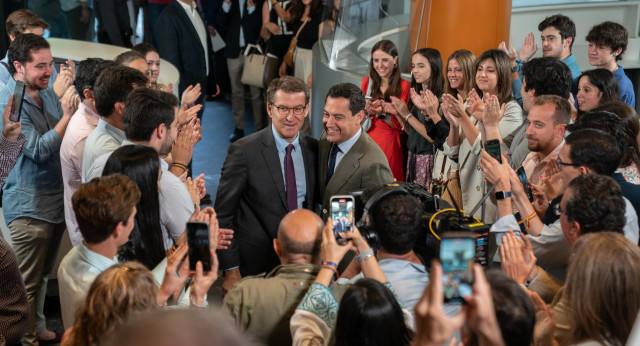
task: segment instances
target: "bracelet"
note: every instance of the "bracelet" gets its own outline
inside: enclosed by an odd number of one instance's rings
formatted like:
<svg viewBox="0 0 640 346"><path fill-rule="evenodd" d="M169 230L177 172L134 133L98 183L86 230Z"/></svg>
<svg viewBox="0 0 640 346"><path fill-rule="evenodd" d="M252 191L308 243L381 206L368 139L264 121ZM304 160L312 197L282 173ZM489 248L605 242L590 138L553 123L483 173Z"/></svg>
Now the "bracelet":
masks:
<svg viewBox="0 0 640 346"><path fill-rule="evenodd" d="M338 266L339 265L335 263L330 261L327 261L322 263L323 264L329 265L333 267L337 270Z"/></svg>
<svg viewBox="0 0 640 346"><path fill-rule="evenodd" d="M537 215L535 211L533 213L527 217L526 218L519 221L518 224L521 224L525 222L526 220L525 229L527 231L530 229L531 225L531 220Z"/></svg>
<svg viewBox="0 0 640 346"><path fill-rule="evenodd" d="M408 114L404 116L405 123L407 120L408 122L408 119L412 116L414 115L412 113L408 113Z"/></svg>
<svg viewBox="0 0 640 346"><path fill-rule="evenodd" d="M201 305L198 304L194 302L193 297L190 297L190 304L195 307L202 309L206 308L205 307L204 303Z"/></svg>
<svg viewBox="0 0 640 346"><path fill-rule="evenodd" d="M357 262L361 263L367 259L373 256L373 250L374 249L370 248L364 252L363 253L356 256L355 259Z"/></svg>
<svg viewBox="0 0 640 346"><path fill-rule="evenodd" d="M180 168L184 170L184 171L188 171L188 167L185 165L180 163L174 162L172 165L172 166Z"/></svg>
<svg viewBox="0 0 640 346"><path fill-rule="evenodd" d="M339 275L338 273L337 266L333 267L335 266L326 263L332 263L330 262L326 262L321 265L321 270L322 268L326 269L330 269L334 274L336 278L336 280L339 279ZM332 280L333 282L333 277Z"/></svg>

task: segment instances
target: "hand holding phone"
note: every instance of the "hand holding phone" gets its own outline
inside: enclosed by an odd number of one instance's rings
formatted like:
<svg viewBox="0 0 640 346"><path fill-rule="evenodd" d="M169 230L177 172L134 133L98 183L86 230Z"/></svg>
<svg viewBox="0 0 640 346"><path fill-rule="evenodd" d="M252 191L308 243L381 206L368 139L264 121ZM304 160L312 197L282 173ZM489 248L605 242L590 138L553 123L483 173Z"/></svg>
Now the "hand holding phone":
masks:
<svg viewBox="0 0 640 346"><path fill-rule="evenodd" d="M473 267L475 256L476 243L472 232L460 231L458 232L447 232L443 234L440 246L440 262L442 263L443 273L442 279L443 283L443 290L445 302L458 303L463 303L463 297L472 294L473 276Z"/></svg>
<svg viewBox="0 0 640 346"><path fill-rule="evenodd" d="M14 97L15 96L11 95L3 111L2 116L2 135L7 139L11 141L17 141L21 131L21 125L20 121L15 122L10 119L14 106Z"/></svg>
<svg viewBox="0 0 640 346"><path fill-rule="evenodd" d="M12 109L10 116L10 120L14 122L19 122L21 114L26 86L25 82L20 81L16 81L16 85L14 91L14 101Z"/></svg>
<svg viewBox="0 0 640 346"><path fill-rule="evenodd" d="M195 271L197 262L202 262L204 272L209 272L211 269L212 260L210 248L209 222L189 221L186 226L188 249L189 267L191 271Z"/></svg>

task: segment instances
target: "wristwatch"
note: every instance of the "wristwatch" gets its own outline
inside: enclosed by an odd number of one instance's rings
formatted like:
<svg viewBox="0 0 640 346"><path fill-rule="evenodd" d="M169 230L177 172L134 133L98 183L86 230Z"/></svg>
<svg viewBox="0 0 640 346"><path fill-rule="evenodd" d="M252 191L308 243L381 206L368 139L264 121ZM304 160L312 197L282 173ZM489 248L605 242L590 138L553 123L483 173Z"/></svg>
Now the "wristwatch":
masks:
<svg viewBox="0 0 640 346"><path fill-rule="evenodd" d="M512 195L510 191L497 191L495 194L496 201L497 200L502 200L511 197L511 195Z"/></svg>
<svg viewBox="0 0 640 346"><path fill-rule="evenodd" d="M518 65L516 64L515 66L511 67L511 72L513 73L517 71L518 69Z"/></svg>

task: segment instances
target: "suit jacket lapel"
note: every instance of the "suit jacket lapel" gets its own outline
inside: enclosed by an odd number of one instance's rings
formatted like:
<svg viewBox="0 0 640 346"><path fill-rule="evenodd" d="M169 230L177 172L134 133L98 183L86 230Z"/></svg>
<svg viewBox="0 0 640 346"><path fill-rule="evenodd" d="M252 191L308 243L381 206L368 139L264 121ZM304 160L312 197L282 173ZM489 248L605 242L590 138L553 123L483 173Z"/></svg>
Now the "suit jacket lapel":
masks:
<svg viewBox="0 0 640 346"><path fill-rule="evenodd" d="M343 186L345 185L354 174L360 166L360 160L364 155L366 151L366 140L364 131L363 131L357 141L352 147L344 156L336 167L333 175L326 187L327 193L339 190Z"/></svg>
<svg viewBox="0 0 640 346"><path fill-rule="evenodd" d="M263 130L263 145L262 152L266 165L268 168L274 184L276 186L281 201L286 211L288 208L284 184L284 180L279 157L276 146L271 127L268 127Z"/></svg>
<svg viewBox="0 0 640 346"><path fill-rule="evenodd" d="M177 7L176 11L178 12L180 17L190 32L189 35L191 37L199 43L199 46L203 46L200 43L200 39L198 34L190 18L183 7L175 1L174 3L173 1L174 7ZM203 49L207 50L207 47L203 47ZM203 22L204 24L204 20L203 18ZM205 29L206 31L206 26ZM204 50L203 53L204 55Z"/></svg>

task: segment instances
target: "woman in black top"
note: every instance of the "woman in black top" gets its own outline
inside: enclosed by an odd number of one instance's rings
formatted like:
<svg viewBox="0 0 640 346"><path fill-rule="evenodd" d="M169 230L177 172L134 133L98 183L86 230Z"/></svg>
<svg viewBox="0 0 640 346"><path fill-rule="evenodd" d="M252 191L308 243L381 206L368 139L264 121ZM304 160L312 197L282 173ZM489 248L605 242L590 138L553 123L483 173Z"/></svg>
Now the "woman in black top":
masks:
<svg viewBox="0 0 640 346"><path fill-rule="evenodd" d="M296 50L294 58L294 76L306 82L311 86L312 58L312 53L311 49L315 43L319 38L320 28L324 6L321 0L294 0L289 12L290 16L290 23L292 23L294 36L297 34ZM280 68L280 76L286 75L286 65L283 61ZM292 40L292 44L296 40Z"/></svg>
<svg viewBox="0 0 640 346"><path fill-rule="evenodd" d="M293 2L298 0L286 0L282 1L274 0L270 0L263 3L262 15L263 23L261 30L260 35L268 44L268 52L282 59L286 53L294 33L292 24L289 23L290 17L289 11Z"/></svg>
<svg viewBox="0 0 640 346"><path fill-rule="evenodd" d="M443 92L444 87L443 66L441 55L438 50L431 48L424 48L416 51L411 58L412 65L411 100L409 108L402 100L395 97L391 97L393 105L397 110L396 117L402 122L404 130L408 133L408 148L409 154L407 162L406 181L419 184L427 188L430 187L434 162L434 156L437 149L441 147L449 132L449 123L439 114L439 99Z"/></svg>

